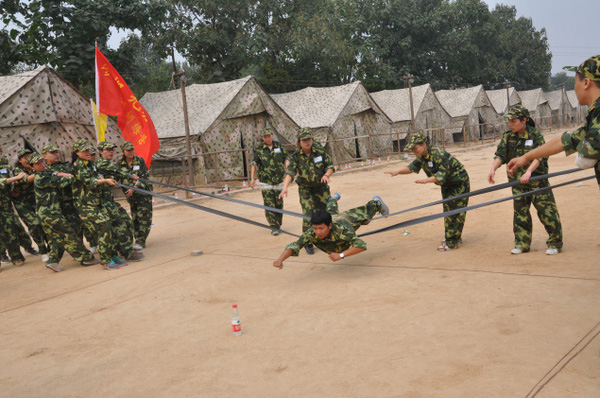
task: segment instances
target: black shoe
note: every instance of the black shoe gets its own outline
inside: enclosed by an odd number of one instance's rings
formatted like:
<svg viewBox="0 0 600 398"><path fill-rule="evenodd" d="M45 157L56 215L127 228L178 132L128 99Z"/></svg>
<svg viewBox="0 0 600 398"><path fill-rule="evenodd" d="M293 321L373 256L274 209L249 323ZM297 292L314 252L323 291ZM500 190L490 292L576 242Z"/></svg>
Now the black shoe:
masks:
<svg viewBox="0 0 600 398"><path fill-rule="evenodd" d="M310 245L306 245L305 248L307 254L312 255L315 253L314 248L314 247L311 243Z"/></svg>
<svg viewBox="0 0 600 398"><path fill-rule="evenodd" d="M39 252L32 247L30 247L26 249L27 252L33 255L39 255Z"/></svg>

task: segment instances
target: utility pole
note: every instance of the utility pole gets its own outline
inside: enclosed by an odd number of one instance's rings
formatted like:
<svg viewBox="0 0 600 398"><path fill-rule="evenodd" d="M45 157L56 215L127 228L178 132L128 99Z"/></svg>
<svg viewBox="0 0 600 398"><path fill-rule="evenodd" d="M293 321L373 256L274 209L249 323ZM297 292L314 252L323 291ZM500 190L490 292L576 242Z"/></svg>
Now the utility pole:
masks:
<svg viewBox="0 0 600 398"><path fill-rule="evenodd" d="M415 124L414 111L413 101L412 88L412 84L414 81L414 76L410 74L403 78L407 83L408 81L409 91L410 101L411 121L411 129L413 133L416 128Z"/></svg>
<svg viewBox="0 0 600 398"><path fill-rule="evenodd" d="M179 73L174 73L172 77L180 77L181 92L182 96L182 101L184 117L184 121L186 137L187 151L187 158L188 180L190 187L195 187L194 176L194 170L191 149L191 144L189 126L188 112L187 105L185 89L185 84L186 80L185 71L181 68ZM189 191L187 194L188 198L190 197Z"/></svg>

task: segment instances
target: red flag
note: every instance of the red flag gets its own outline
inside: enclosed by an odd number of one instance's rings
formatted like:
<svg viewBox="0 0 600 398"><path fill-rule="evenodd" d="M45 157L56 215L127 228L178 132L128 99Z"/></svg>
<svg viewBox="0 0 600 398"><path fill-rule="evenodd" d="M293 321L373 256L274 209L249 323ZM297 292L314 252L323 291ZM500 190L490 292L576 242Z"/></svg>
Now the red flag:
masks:
<svg viewBox="0 0 600 398"><path fill-rule="evenodd" d="M136 155L141 156L150 168L152 155L157 152L160 146L157 134L150 116L134 95L121 76L96 46L96 101L99 112L104 114L118 116L118 125L125 140L133 143Z"/></svg>

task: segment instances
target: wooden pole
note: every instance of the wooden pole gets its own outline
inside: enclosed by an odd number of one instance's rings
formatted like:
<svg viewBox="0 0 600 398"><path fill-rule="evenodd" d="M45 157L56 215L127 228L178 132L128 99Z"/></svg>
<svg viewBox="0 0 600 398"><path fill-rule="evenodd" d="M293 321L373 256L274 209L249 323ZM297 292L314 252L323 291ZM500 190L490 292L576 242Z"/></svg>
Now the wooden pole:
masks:
<svg viewBox="0 0 600 398"><path fill-rule="evenodd" d="M187 103L185 89L185 72L182 68L179 73L175 74L174 73L174 77L180 77L180 81L181 89L183 110L187 149L187 165L188 177L187 181L191 187L195 186L194 175L194 171L191 147L191 141L190 136ZM187 191L187 197L190 198L190 193Z"/></svg>

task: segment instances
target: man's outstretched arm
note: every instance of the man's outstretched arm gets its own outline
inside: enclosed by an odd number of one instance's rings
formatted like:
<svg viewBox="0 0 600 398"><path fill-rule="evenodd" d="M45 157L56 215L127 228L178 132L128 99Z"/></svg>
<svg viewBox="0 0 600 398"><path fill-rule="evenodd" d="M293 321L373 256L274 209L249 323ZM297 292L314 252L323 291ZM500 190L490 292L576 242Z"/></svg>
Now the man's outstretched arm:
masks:
<svg viewBox="0 0 600 398"><path fill-rule="evenodd" d="M273 262L273 266L277 268L282 269L283 267L283 261L284 261L291 256L295 252L291 249L287 249L287 247L283 252L278 259Z"/></svg>

